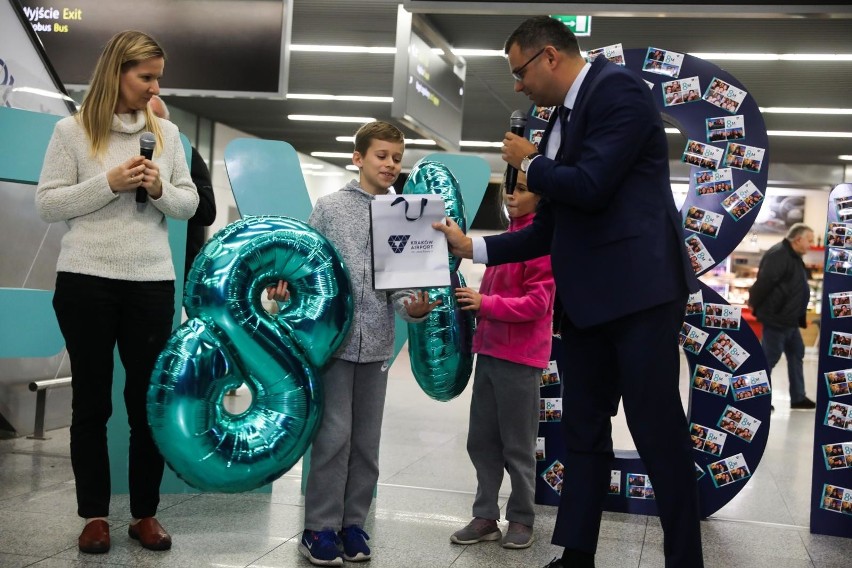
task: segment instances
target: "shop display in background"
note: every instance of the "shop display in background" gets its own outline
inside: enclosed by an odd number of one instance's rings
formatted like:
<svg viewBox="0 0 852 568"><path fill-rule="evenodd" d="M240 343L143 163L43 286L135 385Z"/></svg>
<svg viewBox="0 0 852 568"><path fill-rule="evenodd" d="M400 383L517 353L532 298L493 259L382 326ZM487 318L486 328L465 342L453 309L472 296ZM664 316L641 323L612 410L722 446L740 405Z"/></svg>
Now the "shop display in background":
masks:
<svg viewBox="0 0 852 568"><path fill-rule="evenodd" d="M743 317L752 327L759 338L763 327L755 319L747 306L749 290L754 283L763 251L742 251L736 250L728 258L700 277L699 279L724 298L733 306L741 307ZM813 324L819 319L822 309L823 267L824 248L817 246L806 252L803 258L805 266L809 273L810 296L806 318L809 326L801 330L805 346L815 346L820 328ZM848 244L852 253L852 238Z"/></svg>
<svg viewBox="0 0 852 568"><path fill-rule="evenodd" d="M763 207L756 220L753 229L756 233L767 234L785 235L788 229L794 224L805 220L805 195L783 195L773 194L773 190L768 190Z"/></svg>
<svg viewBox="0 0 852 568"><path fill-rule="evenodd" d="M823 256L822 216L818 213L825 205L822 191L768 187L762 200L762 205L748 234L730 255L701 276L702 280L731 304L745 306L748 300L748 292L754 282L763 253L785 235L791 226L798 222L804 222L815 228L817 245L804 254L803 260L809 272L809 282L811 289L808 320L809 328L802 331L806 345L814 345L818 331L815 326L809 326L821 312ZM729 168L720 168L714 172L706 171L695 172L695 191L700 196L708 197L716 193L727 193L722 205L732 216L737 208L749 205L749 196L737 203L728 203L740 190L730 193L732 186ZM708 247L713 242L707 238L707 233L692 229L696 224L690 221L689 210L685 222L688 236L691 229ZM716 229L716 234L725 236L721 229ZM852 238L848 247L852 250ZM747 319L752 319L749 312Z"/></svg>

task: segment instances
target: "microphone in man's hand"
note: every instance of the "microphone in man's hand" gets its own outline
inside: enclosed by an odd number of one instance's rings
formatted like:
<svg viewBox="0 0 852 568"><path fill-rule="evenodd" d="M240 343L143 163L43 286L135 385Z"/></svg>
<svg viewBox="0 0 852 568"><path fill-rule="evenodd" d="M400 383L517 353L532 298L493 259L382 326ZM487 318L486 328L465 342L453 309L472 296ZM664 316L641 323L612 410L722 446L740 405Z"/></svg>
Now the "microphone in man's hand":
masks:
<svg viewBox="0 0 852 568"><path fill-rule="evenodd" d="M149 160L153 159L153 154L156 143L156 139L153 133L149 132L144 132L140 138L140 155ZM148 194L144 187L137 187L135 201L138 203L146 203L148 196Z"/></svg>
<svg viewBox="0 0 852 568"><path fill-rule="evenodd" d="M527 120L526 114L520 110L516 110L511 114L510 121L510 132L519 136L523 136ZM508 164L505 175L505 183L506 193L511 194L513 193L517 182L518 170L512 166Z"/></svg>

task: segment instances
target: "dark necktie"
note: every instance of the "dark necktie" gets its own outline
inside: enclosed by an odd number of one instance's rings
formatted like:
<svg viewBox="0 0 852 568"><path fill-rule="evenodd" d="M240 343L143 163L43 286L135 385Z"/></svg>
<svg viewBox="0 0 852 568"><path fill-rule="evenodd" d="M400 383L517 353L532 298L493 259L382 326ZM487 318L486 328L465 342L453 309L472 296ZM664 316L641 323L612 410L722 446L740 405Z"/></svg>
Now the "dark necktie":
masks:
<svg viewBox="0 0 852 568"><path fill-rule="evenodd" d="M560 162L562 161L563 151L566 147L566 136L568 119L571 109L564 106L559 106L557 110L560 124L560 133L561 141L555 157L555 161Z"/></svg>

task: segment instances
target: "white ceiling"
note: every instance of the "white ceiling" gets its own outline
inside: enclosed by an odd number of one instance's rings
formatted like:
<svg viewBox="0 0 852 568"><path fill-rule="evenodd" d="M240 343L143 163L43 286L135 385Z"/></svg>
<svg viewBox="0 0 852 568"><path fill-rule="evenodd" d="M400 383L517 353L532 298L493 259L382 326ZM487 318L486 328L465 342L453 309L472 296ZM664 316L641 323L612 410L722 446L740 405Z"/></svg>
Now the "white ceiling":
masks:
<svg viewBox="0 0 852 568"><path fill-rule="evenodd" d="M744 18L734 9L725 18L697 18L681 11L675 17L636 15L630 17L597 15L593 19L592 36L579 39L583 50L621 43L625 49L655 47L684 53L707 52L852 54L852 13L849 6L835 6L836 15L828 16ZM351 143L336 142L334 137L352 134L358 125L288 121L287 114L326 114L368 116L392 121L390 103L167 97L168 103L261 138L285 140L305 155L315 151L351 152ZM761 107L801 107L852 108L852 61L712 61L738 79ZM293 0L292 44L394 47L398 2L390 0ZM288 92L391 97L394 55L291 52ZM530 102L516 93L504 58L468 56L461 140L500 141L508 126L508 118L513 109L528 109ZM502 49L505 38L530 14L500 15L496 14L425 14L426 19L455 48ZM770 164L843 165L837 155L852 154L852 139L770 136ZM839 116L763 114L767 129L852 132L852 115ZM683 150L683 137L669 136L672 159L678 159ZM496 173L503 168L497 149L484 152ZM343 159L323 158L342 166L350 161ZM423 154L409 147L410 159ZM412 139L422 135L404 129ZM515 13L524 4L512 4Z"/></svg>

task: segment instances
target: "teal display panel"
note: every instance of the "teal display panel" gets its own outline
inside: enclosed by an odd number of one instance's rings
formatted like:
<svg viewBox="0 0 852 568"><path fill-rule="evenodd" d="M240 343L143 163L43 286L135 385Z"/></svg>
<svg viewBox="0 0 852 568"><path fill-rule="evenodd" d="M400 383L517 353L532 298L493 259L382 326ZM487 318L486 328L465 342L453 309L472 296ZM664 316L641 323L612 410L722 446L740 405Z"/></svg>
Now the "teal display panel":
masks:
<svg viewBox="0 0 852 568"><path fill-rule="evenodd" d="M4 316L0 321L0 358L43 357L55 356L65 346L52 307L53 290L38 290L19 288L1 288L0 293L0 311ZM48 144L55 124L62 117L15 109L0 107L0 179L30 185L37 183ZM108 424L108 440L113 494L128 493L128 462L129 430L123 398L124 371L116 350L112 393L113 413ZM176 275L175 318L173 323L176 327L180 321L186 235L186 222L168 219L169 238ZM168 470L160 489L165 493L178 493L192 490ZM182 134L182 140L188 163L191 155L189 141ZM14 246L14 242L6 242L1 246Z"/></svg>
<svg viewBox="0 0 852 568"><path fill-rule="evenodd" d="M0 288L0 312L3 316L0 320L0 358L53 357L63 349L64 342L53 312L52 303L53 291L16 288ZM21 189L28 190L27 186L37 184L46 149L55 124L63 117L0 106L0 180L24 184ZM5 242L1 246L12 247L15 242Z"/></svg>

